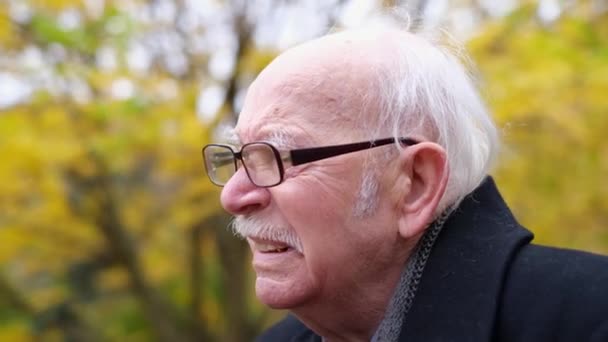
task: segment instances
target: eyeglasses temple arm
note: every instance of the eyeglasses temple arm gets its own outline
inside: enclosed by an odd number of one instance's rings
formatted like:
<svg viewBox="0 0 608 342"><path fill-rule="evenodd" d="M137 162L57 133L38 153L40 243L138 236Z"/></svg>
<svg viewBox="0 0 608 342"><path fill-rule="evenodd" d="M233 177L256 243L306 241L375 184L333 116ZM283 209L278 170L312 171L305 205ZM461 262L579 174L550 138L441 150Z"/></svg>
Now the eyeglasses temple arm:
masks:
<svg viewBox="0 0 608 342"><path fill-rule="evenodd" d="M385 138L387 139L382 139L350 144L329 146L312 148L291 150L290 153L291 164L295 166L306 163L325 159L345 154L373 148L396 142L394 138ZM400 138L399 141L405 145L412 145L418 143L415 140L407 138Z"/></svg>

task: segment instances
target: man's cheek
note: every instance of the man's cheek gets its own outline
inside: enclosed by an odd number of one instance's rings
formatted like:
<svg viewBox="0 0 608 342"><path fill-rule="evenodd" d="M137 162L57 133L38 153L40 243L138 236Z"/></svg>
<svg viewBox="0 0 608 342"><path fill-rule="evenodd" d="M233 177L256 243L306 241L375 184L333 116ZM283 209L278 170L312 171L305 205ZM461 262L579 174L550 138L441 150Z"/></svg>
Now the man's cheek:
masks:
<svg viewBox="0 0 608 342"><path fill-rule="evenodd" d="M352 197L353 188L356 188L356 184L351 180L352 176L347 172L324 172L321 170L311 172L301 177L302 182L304 182L303 189L314 189L312 195L322 201L328 201L330 204L343 207L349 205L353 205L350 201Z"/></svg>

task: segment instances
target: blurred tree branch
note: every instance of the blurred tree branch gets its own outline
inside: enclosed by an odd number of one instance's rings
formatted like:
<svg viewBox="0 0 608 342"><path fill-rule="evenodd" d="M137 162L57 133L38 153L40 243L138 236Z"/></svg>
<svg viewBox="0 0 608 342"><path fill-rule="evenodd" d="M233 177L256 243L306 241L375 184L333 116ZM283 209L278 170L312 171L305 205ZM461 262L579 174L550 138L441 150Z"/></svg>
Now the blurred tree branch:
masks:
<svg viewBox="0 0 608 342"><path fill-rule="evenodd" d="M3 274L0 274L0 302L11 307L17 311L24 314L28 316L34 316L35 312L34 308L30 305L24 297L9 281Z"/></svg>
<svg viewBox="0 0 608 342"><path fill-rule="evenodd" d="M186 341L190 340L187 334L171 320L166 317L177 317L177 311L168 304L147 282L138 260L137 249L120 218L112 190L114 188L109 171L102 157L93 151L89 151L89 159L94 163L97 173L91 178L86 178L75 172L70 172L67 178L72 187L78 187L81 192L95 201L96 209L91 213L80 212L79 214L91 218L106 241L107 247L120 265L124 267L128 273L133 292L140 300L142 311L149 321L151 327L156 333L159 341Z"/></svg>

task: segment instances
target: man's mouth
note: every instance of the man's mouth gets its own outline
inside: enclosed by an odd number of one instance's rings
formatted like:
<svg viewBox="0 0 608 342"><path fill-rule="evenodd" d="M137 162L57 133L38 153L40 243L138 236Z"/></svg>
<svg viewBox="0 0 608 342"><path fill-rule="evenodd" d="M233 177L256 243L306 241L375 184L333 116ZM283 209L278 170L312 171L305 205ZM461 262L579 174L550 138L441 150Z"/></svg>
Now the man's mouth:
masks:
<svg viewBox="0 0 608 342"><path fill-rule="evenodd" d="M284 243L280 242L264 240L250 239L252 241L253 249L262 253L281 253L286 252L294 248Z"/></svg>

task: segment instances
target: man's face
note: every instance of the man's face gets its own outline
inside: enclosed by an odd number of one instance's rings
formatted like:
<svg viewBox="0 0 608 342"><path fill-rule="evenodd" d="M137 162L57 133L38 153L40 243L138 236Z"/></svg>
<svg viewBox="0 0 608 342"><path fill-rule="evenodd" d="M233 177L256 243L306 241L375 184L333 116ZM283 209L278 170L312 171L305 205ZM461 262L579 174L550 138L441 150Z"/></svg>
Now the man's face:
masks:
<svg viewBox="0 0 608 342"><path fill-rule="evenodd" d="M247 238L253 254L253 264L256 274L256 293L262 302L274 308L295 308L339 297L352 286L365 287L367 282L377 281L377 273L395 263L394 253L400 244L395 213L395 205L387 200L385 178L379 177L378 200L375 212L362 218L352 212L359 199L358 195L365 169L364 165L369 153L384 153L377 150L349 154L286 169L284 182L272 188L259 188L251 183L242 167L223 188L221 199L223 207L238 218L235 225L250 228ZM357 109L364 106L361 97L353 96L353 90L343 85L346 80L356 89L360 80L352 78L347 71L333 73L333 79L324 79L323 74L313 66L293 73L287 63L277 63L263 73L250 89L236 129L241 143L257 141L272 141L275 136L288 136L288 146L276 146L281 149L300 148L348 143L378 137L365 137L356 129L353 118Z"/></svg>

